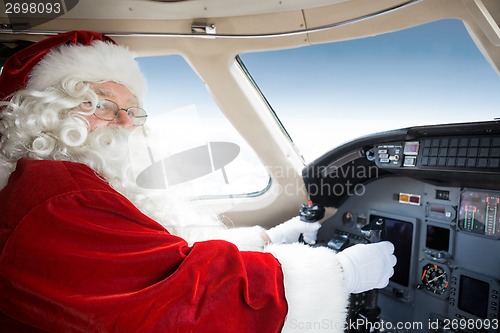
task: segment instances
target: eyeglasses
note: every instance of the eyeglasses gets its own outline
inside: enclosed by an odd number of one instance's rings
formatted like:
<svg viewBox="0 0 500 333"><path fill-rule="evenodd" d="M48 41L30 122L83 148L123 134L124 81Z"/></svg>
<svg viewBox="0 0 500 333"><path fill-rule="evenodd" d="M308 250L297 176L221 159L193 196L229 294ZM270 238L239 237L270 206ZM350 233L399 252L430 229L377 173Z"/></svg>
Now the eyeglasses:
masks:
<svg viewBox="0 0 500 333"><path fill-rule="evenodd" d="M147 118L147 114L145 110L141 108L137 107L121 108L114 102L110 100L106 99L102 99L97 102L94 112L94 116L102 120L107 121L111 121L115 120L118 116L120 110L124 110L129 118L131 119L133 126L141 126L145 123ZM89 105L91 102L86 102L83 104Z"/></svg>

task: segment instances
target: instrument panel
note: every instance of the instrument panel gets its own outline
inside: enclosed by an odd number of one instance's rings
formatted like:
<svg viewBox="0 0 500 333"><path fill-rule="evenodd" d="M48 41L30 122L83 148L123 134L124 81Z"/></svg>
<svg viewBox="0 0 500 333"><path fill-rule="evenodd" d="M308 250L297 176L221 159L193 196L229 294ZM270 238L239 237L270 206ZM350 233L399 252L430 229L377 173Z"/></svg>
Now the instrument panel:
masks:
<svg viewBox="0 0 500 333"><path fill-rule="evenodd" d="M382 178L365 185L363 195L349 197L338 209L337 214L324 222L318 237L319 244L339 251L354 244L367 242L363 236L362 228L374 220L383 220L385 224L385 239L395 244L395 254L398 260L388 286L380 291L379 302L382 311L381 318L387 322L423 323L422 330L404 330L400 332L498 332L497 324L500 317L500 263L499 216L498 211L500 191L439 187L409 178L396 176ZM464 322L475 320L491 327L471 330L445 330L447 324L459 320ZM429 323L435 323L432 329Z"/></svg>
<svg viewBox="0 0 500 333"><path fill-rule="evenodd" d="M459 213L458 226L461 230L492 238L499 239L500 237L500 213L499 209L500 203L500 192L467 190L462 192L461 196Z"/></svg>
<svg viewBox="0 0 500 333"><path fill-rule="evenodd" d="M306 166L302 174L310 198L314 203L336 208L336 214L324 221L318 235L318 246L327 246L335 251L341 251L351 245L366 242L366 225L385 225L383 236L395 245L395 254L398 260L388 286L378 292L378 305L381 311L380 318L385 323L405 323L404 328L384 327L386 333L394 332L499 333L500 326L500 120L480 123L449 124L398 129L366 136L337 147ZM351 295L350 318L361 312L367 302L364 294ZM351 330L347 333L360 332Z"/></svg>

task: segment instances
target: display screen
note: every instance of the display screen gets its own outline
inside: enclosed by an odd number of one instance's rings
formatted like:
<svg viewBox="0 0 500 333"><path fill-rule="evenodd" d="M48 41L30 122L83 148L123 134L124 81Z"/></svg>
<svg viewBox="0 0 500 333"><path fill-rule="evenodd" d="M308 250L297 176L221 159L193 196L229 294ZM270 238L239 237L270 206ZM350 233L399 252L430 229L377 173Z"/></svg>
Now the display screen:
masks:
<svg viewBox="0 0 500 333"><path fill-rule="evenodd" d="M458 304L458 308L461 310L481 318L487 318L488 308L489 288L489 284L486 282L469 277L470 276L460 275L460 284Z"/></svg>
<svg viewBox="0 0 500 333"><path fill-rule="evenodd" d="M404 154L409 155L417 155L419 147L419 142L405 142L404 149Z"/></svg>
<svg viewBox="0 0 500 333"><path fill-rule="evenodd" d="M481 235L490 236L496 238L500 238L500 192L482 191L475 191L467 190L462 193L458 224L460 229L469 232Z"/></svg>
<svg viewBox="0 0 500 333"><path fill-rule="evenodd" d="M449 251L450 237L450 229L428 224L427 226L426 247L433 250L440 251Z"/></svg>
<svg viewBox="0 0 500 333"><path fill-rule="evenodd" d="M374 220L382 218L385 222L386 232L386 239L394 244L395 249L394 253L397 259L397 262L394 268L394 274L389 280L403 286L408 287L409 285L411 261L412 250L413 232L414 227L412 223L400 220L375 215L371 215L370 219Z"/></svg>

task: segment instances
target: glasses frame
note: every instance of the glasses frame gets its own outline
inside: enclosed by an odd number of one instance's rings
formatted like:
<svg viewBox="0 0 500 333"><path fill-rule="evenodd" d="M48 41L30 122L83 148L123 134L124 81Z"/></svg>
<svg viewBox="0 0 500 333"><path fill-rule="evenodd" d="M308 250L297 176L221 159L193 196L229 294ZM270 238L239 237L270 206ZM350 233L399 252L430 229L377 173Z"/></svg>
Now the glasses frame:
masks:
<svg viewBox="0 0 500 333"><path fill-rule="evenodd" d="M144 125L146 121L148 116L146 110L142 108L138 107L121 108L117 103L111 100L107 99L99 99L97 103L96 108L93 113L94 116L99 119L104 121L108 121L110 122L115 120L118 116L120 110L122 110L126 112L127 116L131 119L133 126L137 127L140 126ZM116 109L114 113L114 117L111 119L104 118L96 114L95 111L97 109L97 105L103 101L111 103L116 106ZM143 114L145 115L137 116L131 116L130 111L132 109L140 110L145 113Z"/></svg>

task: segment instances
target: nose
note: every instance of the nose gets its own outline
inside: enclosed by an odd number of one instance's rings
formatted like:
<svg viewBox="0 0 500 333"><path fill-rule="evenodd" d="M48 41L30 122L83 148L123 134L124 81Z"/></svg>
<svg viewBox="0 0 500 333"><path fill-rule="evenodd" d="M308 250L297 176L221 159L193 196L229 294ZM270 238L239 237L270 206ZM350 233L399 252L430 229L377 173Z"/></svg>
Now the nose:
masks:
<svg viewBox="0 0 500 333"><path fill-rule="evenodd" d="M130 129L134 127L133 126L132 120L128 115L126 111L122 109L121 108L118 112L118 114L115 120L115 123L119 126Z"/></svg>

